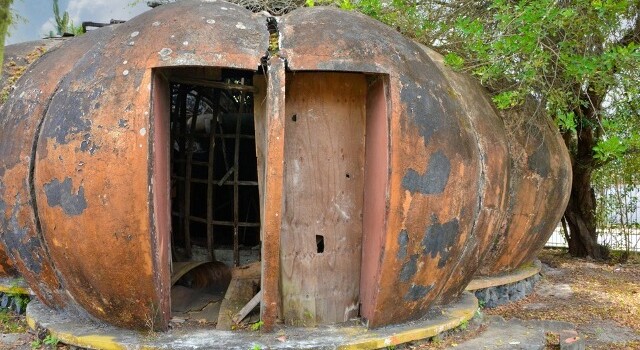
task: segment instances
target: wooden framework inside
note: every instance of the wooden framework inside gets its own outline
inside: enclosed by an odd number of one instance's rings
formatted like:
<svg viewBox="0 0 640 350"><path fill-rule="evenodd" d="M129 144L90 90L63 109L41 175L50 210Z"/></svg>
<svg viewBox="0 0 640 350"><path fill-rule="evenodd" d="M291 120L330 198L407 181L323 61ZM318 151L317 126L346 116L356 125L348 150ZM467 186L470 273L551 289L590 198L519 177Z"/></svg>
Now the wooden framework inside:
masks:
<svg viewBox="0 0 640 350"><path fill-rule="evenodd" d="M231 266L241 266L241 250L259 245L259 210L253 118L253 88L251 84L252 72L200 68L202 77L195 78L198 68L171 69L168 76L171 92L171 148L172 242L173 261L208 260L218 260L225 261L224 257L216 256L216 252L228 250L232 252ZM202 247L206 249L206 256L194 256L193 247Z"/></svg>

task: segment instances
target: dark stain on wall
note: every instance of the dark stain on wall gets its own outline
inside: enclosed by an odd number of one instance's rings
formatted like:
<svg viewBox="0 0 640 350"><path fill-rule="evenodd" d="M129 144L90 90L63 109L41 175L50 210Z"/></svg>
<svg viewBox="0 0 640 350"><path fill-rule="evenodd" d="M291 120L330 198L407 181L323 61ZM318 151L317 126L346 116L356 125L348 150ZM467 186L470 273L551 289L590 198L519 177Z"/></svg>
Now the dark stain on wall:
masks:
<svg viewBox="0 0 640 350"><path fill-rule="evenodd" d="M84 190L83 186L80 186L76 194L72 192L72 181L68 176L62 183L58 179L54 179L50 182L44 184L44 188L48 205L52 207L61 206L65 214L73 216L80 215L87 208L87 203L84 194Z"/></svg>
<svg viewBox="0 0 640 350"><path fill-rule="evenodd" d="M398 238L398 242L399 248L396 256L398 260L402 260L406 257L407 253L408 246L409 240L408 233L405 228L399 233Z"/></svg>
<svg viewBox="0 0 640 350"><path fill-rule="evenodd" d="M54 138L58 144L67 144L71 141L70 136L77 134L90 132L91 124L90 120L83 118L83 114L86 109L84 106L90 98L80 93L74 92L65 92L63 97L63 93L59 93L60 98L65 98L57 103L52 103L48 113L51 119L50 127L43 129L43 136L47 138Z"/></svg>
<svg viewBox="0 0 640 350"><path fill-rule="evenodd" d="M82 141L79 149L83 152L89 152L92 156L95 152L95 151L99 149L100 147L94 143L91 139L91 134L87 133L83 135L83 141Z"/></svg>
<svg viewBox="0 0 640 350"><path fill-rule="evenodd" d="M411 79L402 79L402 83L401 100L412 104L406 106L406 111L411 122L409 128L417 128L418 132L422 135L425 146L427 145L434 134L440 130L446 127L446 122L444 117L444 113L440 105L437 105L435 100L424 87L418 86L416 82Z"/></svg>
<svg viewBox="0 0 640 350"><path fill-rule="evenodd" d="M433 289L433 285L424 286L422 285L412 285L404 296L404 300L409 301L416 301L423 298L427 295L427 293Z"/></svg>
<svg viewBox="0 0 640 350"><path fill-rule="evenodd" d="M433 214L432 218L433 224L427 228L426 232L421 244L424 256L430 255L432 259L439 255L438 267L440 268L444 267L448 258L450 249L454 244L459 234L459 224L458 219L454 219L446 223L442 224L439 222L437 217Z"/></svg>
<svg viewBox="0 0 640 350"><path fill-rule="evenodd" d="M547 146L544 142L541 142L532 154L528 158L528 168L532 171L537 173L544 178L548 177L550 168L550 157L549 150Z"/></svg>
<svg viewBox="0 0 640 350"><path fill-rule="evenodd" d="M443 192L449 179L451 168L450 162L446 155L441 151L438 151L431 155L425 173L421 175L413 169L408 170L403 179L402 184L404 188L414 193L417 192L424 194L438 194Z"/></svg>
<svg viewBox="0 0 640 350"><path fill-rule="evenodd" d="M413 278L417 271L417 261L419 254L415 254L410 257L409 261L406 262L402 265L399 277L400 282L407 282L411 279Z"/></svg>
<svg viewBox="0 0 640 350"><path fill-rule="evenodd" d="M26 204L21 203L20 196L18 196L12 210L9 220L4 221L3 230L4 231L3 240L9 250L11 250L11 255L18 259L23 263L24 263L28 270L38 275L42 272L42 268L41 257L32 257L33 254L41 250L40 242L35 237L28 237L28 228L26 227L21 227L18 221L18 211L19 207Z"/></svg>

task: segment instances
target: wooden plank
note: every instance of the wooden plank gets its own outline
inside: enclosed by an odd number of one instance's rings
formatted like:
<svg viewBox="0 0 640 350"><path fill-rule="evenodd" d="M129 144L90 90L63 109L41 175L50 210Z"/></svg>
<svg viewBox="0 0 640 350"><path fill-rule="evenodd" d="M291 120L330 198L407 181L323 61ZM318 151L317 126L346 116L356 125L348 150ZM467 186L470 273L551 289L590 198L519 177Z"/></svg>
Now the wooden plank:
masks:
<svg viewBox="0 0 640 350"><path fill-rule="evenodd" d="M214 207L214 174L215 166L214 168L215 154L215 132L217 123L217 119L220 111L219 98L220 100L220 92L216 89L213 93L213 119L212 117L209 139L209 146L208 163L206 161L207 169L207 247L211 260L215 261L214 233L212 224Z"/></svg>
<svg viewBox="0 0 640 350"><path fill-rule="evenodd" d="M184 198L185 204L185 228L184 232L185 246L185 251L188 257L191 257L192 253L189 218L191 214L191 199L192 167L191 162L193 158L193 149L194 139L193 135L197 124L198 111L200 103L201 97L198 93L195 103L192 115L193 115L191 124L189 125L190 129L189 135L187 135L186 161L185 190L185 194ZM186 99L185 101L185 107L186 105Z"/></svg>
<svg viewBox="0 0 640 350"><path fill-rule="evenodd" d="M269 60L268 75L268 83L266 105L266 138L265 160L266 168L265 172L264 201L263 205L264 213L262 232L262 260L261 289L263 293L261 305L261 319L263 323L263 329L268 332L272 330L280 311L281 298L279 288L280 266L280 233L282 221L283 200L282 196L284 163L285 117L285 65L282 59L275 57Z"/></svg>
<svg viewBox="0 0 640 350"><path fill-rule="evenodd" d="M188 218L190 214L190 195L186 194L190 192L190 188L187 188L187 180L181 184L183 191L180 205L185 218L182 223L182 230L186 257L190 259L192 255L190 237L190 228ZM179 109L180 109L179 115L180 131L186 134L181 139L180 153L178 157L186 159L187 158L188 136L186 136L187 124L187 96L188 90L181 86L178 96ZM188 170L186 164L183 168L186 174ZM190 176L185 175L186 179Z"/></svg>
<svg viewBox="0 0 640 350"><path fill-rule="evenodd" d="M360 289L361 317L366 321L374 317L375 305L381 279L382 260L380 258L384 251L384 243L386 239L386 214L387 202L386 198L388 183L389 159L389 120L388 97L386 92L387 78L379 77L375 82L369 85L367 96L366 119L365 185L364 190L363 219L363 235L362 264Z"/></svg>
<svg viewBox="0 0 640 350"><path fill-rule="evenodd" d="M300 326L312 326L319 324L342 322L358 315L361 260L365 130L365 110L367 91L366 75L349 73L297 73L287 75L286 104L286 123L284 185L284 213L281 236L281 277L283 310L285 323Z"/></svg>
<svg viewBox="0 0 640 350"><path fill-rule="evenodd" d="M259 191L260 215L260 222L264 222L264 188L265 184L264 180L265 170L265 156L266 144L265 140L266 118L266 76L264 75L257 74L253 76L253 85L256 87L257 91L254 95L254 114L255 136L255 140L257 164L257 179ZM262 230L260 230L261 240L262 241Z"/></svg>
<svg viewBox="0 0 640 350"><path fill-rule="evenodd" d="M232 279L260 279L261 273L261 265L259 261L252 263L233 268L232 271Z"/></svg>
<svg viewBox="0 0 640 350"><path fill-rule="evenodd" d="M233 232L233 244L234 266L236 267L240 265L239 258L239 232L238 228L239 216L239 190L238 186L239 176L239 162L240 144L241 124L241 115L236 115L236 126L235 133L236 135L234 147L234 169L233 173L234 177L233 182L233 205L234 215L233 219L234 223ZM244 90L241 94L239 112L244 113L245 96L246 97ZM244 77L241 81L244 86Z"/></svg>
<svg viewBox="0 0 640 350"><path fill-rule="evenodd" d="M242 279L232 278L223 300L221 304L216 329L221 330L231 330L233 324L234 324L232 317L239 312L254 296L256 294L259 278L255 279Z"/></svg>
<svg viewBox="0 0 640 350"><path fill-rule="evenodd" d="M189 78L176 77L171 79L173 83L178 83L182 84L203 86L215 88L219 89L240 91L247 92L254 92L256 89L252 86L240 84L235 84L226 82L207 80L203 79Z"/></svg>
<svg viewBox="0 0 640 350"><path fill-rule="evenodd" d="M262 292L260 291L232 318L233 323L238 323L242 321L259 303L262 297Z"/></svg>

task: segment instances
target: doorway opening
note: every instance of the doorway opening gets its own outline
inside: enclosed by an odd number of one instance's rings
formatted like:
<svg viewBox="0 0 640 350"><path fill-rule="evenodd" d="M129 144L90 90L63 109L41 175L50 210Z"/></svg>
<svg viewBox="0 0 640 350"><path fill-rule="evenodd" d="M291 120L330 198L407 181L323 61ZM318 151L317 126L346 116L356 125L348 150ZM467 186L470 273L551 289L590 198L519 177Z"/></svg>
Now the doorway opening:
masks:
<svg viewBox="0 0 640 350"><path fill-rule="evenodd" d="M183 67L158 70L166 84L168 123L169 182L171 245L171 313L174 318L215 324L218 328L231 321L225 309L226 296L233 285L232 276L234 269L255 265L259 274L260 248L260 213L253 105L254 101L253 71L206 67ZM258 293L259 277L250 279L249 293Z"/></svg>

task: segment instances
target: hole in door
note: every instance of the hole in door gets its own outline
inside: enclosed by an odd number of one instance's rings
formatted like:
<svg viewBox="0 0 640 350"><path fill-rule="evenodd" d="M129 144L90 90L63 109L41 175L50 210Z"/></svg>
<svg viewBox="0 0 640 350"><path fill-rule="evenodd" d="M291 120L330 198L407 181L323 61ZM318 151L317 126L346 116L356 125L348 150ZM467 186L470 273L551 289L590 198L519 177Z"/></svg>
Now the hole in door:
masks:
<svg viewBox="0 0 640 350"><path fill-rule="evenodd" d="M317 253L319 253L319 254L324 252L324 245L325 247L324 237L321 235L316 235L316 239Z"/></svg>

